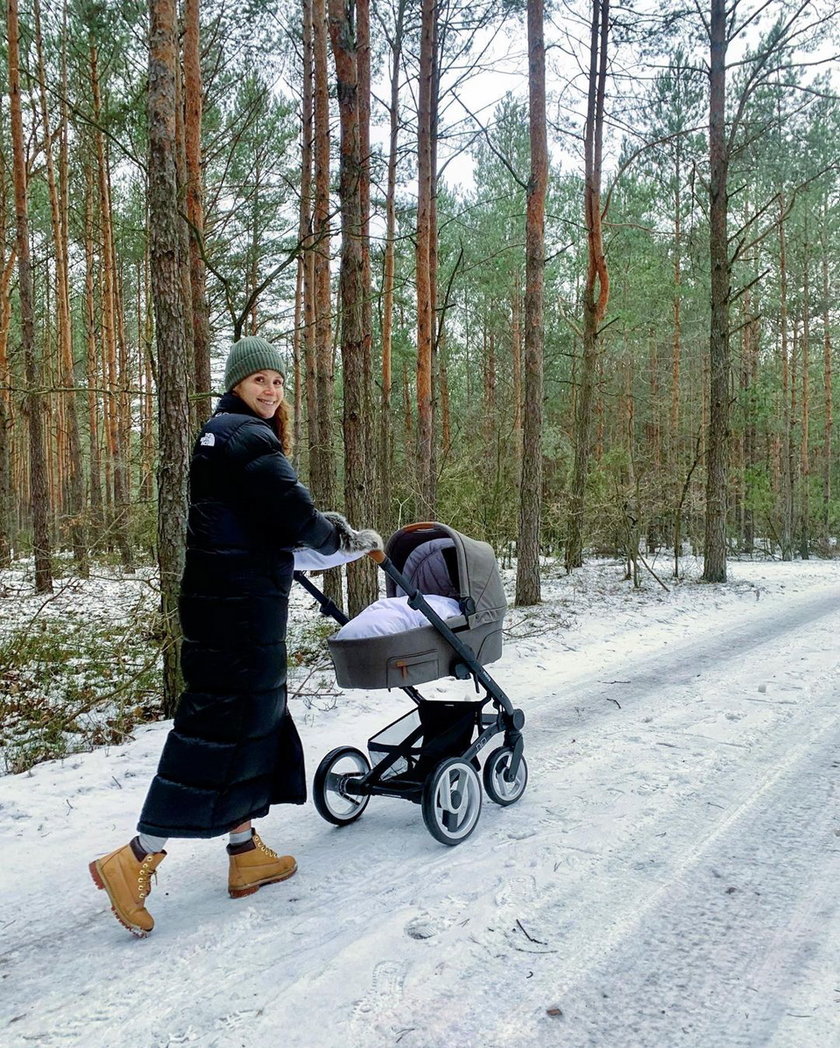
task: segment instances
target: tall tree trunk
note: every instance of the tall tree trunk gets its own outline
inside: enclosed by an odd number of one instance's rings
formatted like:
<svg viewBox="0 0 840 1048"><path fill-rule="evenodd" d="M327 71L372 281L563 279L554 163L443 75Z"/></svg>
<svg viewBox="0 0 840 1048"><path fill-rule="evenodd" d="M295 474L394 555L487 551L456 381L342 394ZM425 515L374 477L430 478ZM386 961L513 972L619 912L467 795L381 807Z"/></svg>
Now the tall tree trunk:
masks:
<svg viewBox="0 0 840 1048"><path fill-rule="evenodd" d="M312 202L313 135L314 125L313 102L313 49L312 0L302 0L302 41L301 135L300 140L301 156L298 237L301 248L297 259L294 348L296 365L295 398L295 431L296 463L300 464L304 403L306 407L307 433L307 444L311 447L316 441L317 412L316 399L314 342Z"/></svg>
<svg viewBox="0 0 840 1048"><path fill-rule="evenodd" d="M452 443L452 425L446 340L446 333L444 329L440 335L437 354L438 366L438 377L440 432L441 459L445 460L451 451Z"/></svg>
<svg viewBox="0 0 840 1048"><path fill-rule="evenodd" d="M143 260L142 289L143 302L142 309L143 326L142 335L143 382L144 393L141 410L143 419L142 434L142 467L143 481L141 487L141 497L147 501L151 501L154 493L155 449L155 419L156 399L154 369L154 319L151 284L151 273L148 238L147 238Z"/></svg>
<svg viewBox="0 0 840 1048"><path fill-rule="evenodd" d="M492 445L498 438L499 429L498 424L496 396L497 387L495 335L493 331L488 329L488 317L485 311L482 328L483 332L482 340L483 344L482 362L483 380L483 398L482 417L483 439L486 453L495 459L495 453L492 449Z"/></svg>
<svg viewBox="0 0 840 1048"><path fill-rule="evenodd" d="M393 448L394 440L391 402L393 383L392 372L392 344L396 242L396 184L399 129L399 85L406 0L398 0L395 13L394 37L389 41L391 56L389 123L389 143L385 208L386 221L382 289L382 309L381 334L382 350L379 455L379 488L380 502L377 516L380 526L391 529L391 480L393 472Z"/></svg>
<svg viewBox="0 0 840 1048"><path fill-rule="evenodd" d="M362 164L360 127L359 78L357 42L354 36L352 0L329 0L329 23L335 64L340 122L340 152L339 193L341 212L340 322L344 404L343 430L345 454L345 509L351 521L357 528L370 518L367 456L369 447L368 429L370 357L364 322L364 302L369 295L364 283ZM376 599L377 591L375 567L369 560L365 560L347 567L349 615L354 616Z"/></svg>
<svg viewBox="0 0 840 1048"><path fill-rule="evenodd" d="M782 561L791 561L793 557L794 479L792 473L794 457L792 427L795 414L794 404L795 392L792 380L788 315L788 278L784 199L780 196L779 207L779 313L780 335L779 343L781 386L780 390L781 406L780 419L781 429L780 440L781 444L780 503L780 539Z"/></svg>
<svg viewBox="0 0 840 1048"><path fill-rule="evenodd" d="M365 458L366 468L365 484L368 494L366 499L368 512L373 512L377 501L374 489L376 482L375 458L372 453L375 429L373 411L372 380L372 277L370 247L370 211L371 153L370 127L371 113L371 67L370 0L356 0L356 55L358 82L359 172L360 228L362 261L362 358L364 370L364 435L367 446L371 451Z"/></svg>
<svg viewBox="0 0 840 1048"><path fill-rule="evenodd" d="M312 199L314 116L313 79L313 0L303 0L302 43L302 64L303 80L301 96L301 167L298 235L302 248L298 260L301 291L300 315L297 322L300 328L300 349L303 359L307 433L307 466L312 473L312 457L318 441L318 422L315 343L314 251Z"/></svg>
<svg viewBox="0 0 840 1048"><path fill-rule="evenodd" d="M588 105L584 147L585 157L585 222L587 230L588 265L583 295L584 302L583 349L578 380L575 421L575 449L569 508L568 537L565 558L566 571L582 566L585 493L590 457L593 402L600 347L600 330L609 298L609 279L603 244L601 196L603 127L609 20L609 0L593 0L590 43Z"/></svg>
<svg viewBox="0 0 840 1048"><path fill-rule="evenodd" d="M670 422L671 438L669 445L674 457L679 449L680 396L680 378L682 351L682 320L681 316L682 294L682 267L681 263L682 245L681 187L680 182L682 175L681 166L681 148L678 141L675 171L676 188L675 193L673 281L674 280L672 307L673 322L672 339L671 386Z"/></svg>
<svg viewBox="0 0 840 1048"><path fill-rule="evenodd" d="M204 231L204 193L202 173L202 152L201 141L203 102L201 66L199 0L184 0L184 15L183 65L184 69L184 146L186 171L185 208L188 226L192 328L192 348L194 363L195 398L193 416L196 424L200 425L209 417L211 409L210 336L208 310L206 295L206 271L202 255Z"/></svg>
<svg viewBox="0 0 840 1048"><path fill-rule="evenodd" d="M511 294L511 345L512 367L513 425L513 448L517 488L521 483L521 475L523 456L523 359L522 332L522 296L519 271L514 276L513 288Z"/></svg>
<svg viewBox="0 0 840 1048"><path fill-rule="evenodd" d="M314 169L313 232L315 244L313 265L314 307L314 328L317 423L317 439L310 447L310 482L315 497L323 507L335 507L337 500L337 483L333 441L334 419L334 365L332 331L332 307L330 269L330 125L328 58L328 26L326 0L312 0L313 32L314 126ZM340 571L325 573L323 590L338 606L343 603Z"/></svg>
<svg viewBox="0 0 840 1048"><path fill-rule="evenodd" d="M66 437L63 465L66 469L62 504L70 522L70 536L77 573L83 578L89 575L87 542L83 520L84 484L76 403L69 288L66 191L66 115L62 116L58 137L61 154L58 175L53 154L53 136L47 98L47 79L44 59L39 0L35 0L34 9L36 50L37 54L40 112L43 129L55 262L56 323L59 372L58 383L61 388L61 421ZM62 96L66 98L66 76Z"/></svg>
<svg viewBox="0 0 840 1048"><path fill-rule="evenodd" d="M436 43L437 0L422 0L418 102L418 186L416 252L417 334L417 481L418 517L433 520L436 514L435 479L433 461L434 418L433 399L434 304L432 282L432 241L433 231L432 208L434 174L433 167L433 102Z"/></svg>
<svg viewBox="0 0 840 1048"><path fill-rule="evenodd" d="M529 0L527 10L529 66L529 129L531 165L526 204L526 260L524 318L524 389L523 458L521 469L517 555L516 603L523 606L538 603L541 596L539 569L540 530L542 497L542 451L545 245L544 240L545 207L548 176L545 82L544 11L543 0Z"/></svg>
<svg viewBox="0 0 840 1048"><path fill-rule="evenodd" d="M27 390L25 405L29 432L29 455L35 577L35 592L50 594L53 590L50 557L49 518L49 502L41 410L36 391L39 376L35 353L33 305L34 301L32 269L29 246L27 163L23 131L20 71L18 0L7 0L7 52L16 219L16 249L18 264L21 335Z"/></svg>
<svg viewBox="0 0 840 1048"><path fill-rule="evenodd" d="M96 234L94 216L96 192L94 167L89 163L85 167L84 223L85 271L84 320L86 355L89 478L88 497L91 535L94 543L101 539L104 520L102 471L102 455L100 435L100 401L97 390L101 383L98 366L99 358L96 336L96 302L95 287L99 284L96 263Z"/></svg>
<svg viewBox="0 0 840 1048"><path fill-rule="evenodd" d="M833 376L830 305L829 248L826 231L829 227L827 221L828 205L824 202L821 242L822 254L821 266L822 270L822 335L823 357L823 398L824 420L822 453L821 457L822 477L822 531L826 544L829 538L831 523L831 504L832 488L831 479L833 460L832 448L833 428Z"/></svg>
<svg viewBox="0 0 840 1048"><path fill-rule="evenodd" d="M730 265L727 229L729 156L726 139L726 58L727 48L725 0L711 0L710 47L709 156L710 168L709 195L709 240L711 273L709 419L707 443L706 508L703 580L709 582L725 582L727 577L727 479L728 467L730 355L729 332Z"/></svg>
<svg viewBox="0 0 840 1048"><path fill-rule="evenodd" d="M124 570L131 573L135 570L134 553L131 543L131 516L133 508L132 491L131 458L132 427L130 390L133 384L130 355L125 329L125 309L122 271L117 270L114 283L117 350L117 426L119 454L118 495L117 501L120 508L120 515L123 522L117 533L121 543L121 559ZM115 242L112 246L113 258L117 257ZM111 228L113 236L113 222Z"/></svg>
<svg viewBox="0 0 840 1048"><path fill-rule="evenodd" d="M119 550L124 569L133 570L133 560L128 538L128 517L130 510L126 457L128 450L123 443L123 429L120 425L120 408L118 384L118 302L117 275L112 224L111 181L105 133L102 129L102 108L98 48L92 29L89 56L94 119L98 185L98 208L101 218L102 298L102 324L103 350L107 364L106 381L107 393L104 412L111 481L112 515L109 524L109 531Z"/></svg>
<svg viewBox="0 0 840 1048"><path fill-rule="evenodd" d="M743 297L744 323L743 352L743 370L745 378L745 396L747 407L747 416L745 420L744 447L744 468L748 473L756 466L758 458L758 434L756 420L756 400L758 376L758 358L759 342L758 321L755 315L757 311L753 306L750 293L748 290ZM755 535L755 513L749 504L744 507L743 540L744 551L750 554L754 551Z"/></svg>
<svg viewBox="0 0 840 1048"><path fill-rule="evenodd" d="M187 483L190 437L189 370L185 330L182 269L189 261L181 257L182 224L178 208L176 106L177 26L175 0L150 0L148 123L149 127L149 200L151 272L156 327L159 447L158 484L158 556L164 636L164 710L167 717L173 714L180 689L179 655L180 633L177 615L178 588L183 570L187 504Z"/></svg>
<svg viewBox="0 0 840 1048"><path fill-rule="evenodd" d="M315 176L313 221L315 241L314 279L315 283L315 342L317 357L317 388L318 432L317 443L312 447L311 483L316 497L324 504L335 502L335 477L332 442L333 394L333 371L330 279L329 124L329 98L327 60L328 31L325 0L313 0L314 109L315 119L315 135L314 156Z"/></svg>
<svg viewBox="0 0 840 1048"><path fill-rule="evenodd" d="M800 530L799 541L800 557L804 560L809 559L811 539L810 486L810 374L810 301L809 255L806 236L806 249L803 264L802 297L801 371L801 418L799 476Z"/></svg>
<svg viewBox="0 0 840 1048"><path fill-rule="evenodd" d="M8 221L11 209L7 197L7 176L8 166L3 142L0 142L0 568L6 568L11 564L12 534L12 457L11 453L12 419L10 385L11 378L8 355L8 338L12 312L11 305L11 283L16 264L16 255L13 246L6 255L7 245ZM0 116L2 116L2 98L0 98Z"/></svg>

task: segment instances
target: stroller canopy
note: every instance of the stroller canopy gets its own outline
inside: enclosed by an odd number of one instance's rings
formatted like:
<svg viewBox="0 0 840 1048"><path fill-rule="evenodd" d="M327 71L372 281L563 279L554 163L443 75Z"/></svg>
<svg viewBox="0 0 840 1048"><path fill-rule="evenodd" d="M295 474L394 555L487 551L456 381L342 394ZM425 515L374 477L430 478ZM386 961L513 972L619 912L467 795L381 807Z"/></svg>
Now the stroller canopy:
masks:
<svg viewBox="0 0 840 1048"><path fill-rule="evenodd" d="M414 583L421 592L453 597L458 601L469 628L497 621L503 618L507 605L494 550L488 543L472 539L439 522L425 522L408 525L393 534L387 543L386 552L396 568ZM386 577L386 594L390 597L398 595L397 585L391 578Z"/></svg>

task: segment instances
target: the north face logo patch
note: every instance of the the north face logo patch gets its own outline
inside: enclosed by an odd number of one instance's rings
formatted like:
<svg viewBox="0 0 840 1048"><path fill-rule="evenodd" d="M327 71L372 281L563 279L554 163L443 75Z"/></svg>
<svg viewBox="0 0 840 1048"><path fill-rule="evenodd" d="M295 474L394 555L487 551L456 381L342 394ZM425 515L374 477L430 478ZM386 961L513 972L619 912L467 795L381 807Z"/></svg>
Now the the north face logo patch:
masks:
<svg viewBox="0 0 840 1048"><path fill-rule="evenodd" d="M215 445L215 437L213 433L206 433L201 437L199 442L201 446L206 446L210 447Z"/></svg>

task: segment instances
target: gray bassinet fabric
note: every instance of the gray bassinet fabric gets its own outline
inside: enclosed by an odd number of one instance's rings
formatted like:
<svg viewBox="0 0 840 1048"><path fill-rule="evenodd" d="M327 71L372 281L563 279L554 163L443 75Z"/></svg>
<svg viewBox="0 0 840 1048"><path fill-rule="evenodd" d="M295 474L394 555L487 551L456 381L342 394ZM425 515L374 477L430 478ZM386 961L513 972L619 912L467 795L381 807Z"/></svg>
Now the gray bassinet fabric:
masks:
<svg viewBox="0 0 840 1048"><path fill-rule="evenodd" d="M424 595L434 594L459 600L459 590L452 578L443 552L448 549L455 550L454 540L450 538L437 538L426 541L415 547L406 559L402 572ZM400 588L397 596L405 592Z"/></svg>
<svg viewBox="0 0 840 1048"><path fill-rule="evenodd" d="M441 539L451 539L454 546L457 578L451 579L457 591L455 597L460 601L470 627L502 620L507 604L494 550L488 543L470 538L441 523L433 522L419 525L411 525L395 533L387 543L386 553L399 571L404 573L411 554L421 545ZM386 594L396 596L397 588L392 579L386 578Z"/></svg>
<svg viewBox="0 0 840 1048"><path fill-rule="evenodd" d="M462 610L462 617L446 619L446 624L471 651L480 666L496 661L502 654L502 628L506 602L494 551L488 544L469 538L441 523L424 524L405 527L391 536L385 551L396 567L423 593L455 597ZM408 687L456 673L460 659L450 643L431 625L382 636L343 639L327 638L337 682L341 687L374 688ZM386 576L386 595L394 598L402 593L390 576Z"/></svg>

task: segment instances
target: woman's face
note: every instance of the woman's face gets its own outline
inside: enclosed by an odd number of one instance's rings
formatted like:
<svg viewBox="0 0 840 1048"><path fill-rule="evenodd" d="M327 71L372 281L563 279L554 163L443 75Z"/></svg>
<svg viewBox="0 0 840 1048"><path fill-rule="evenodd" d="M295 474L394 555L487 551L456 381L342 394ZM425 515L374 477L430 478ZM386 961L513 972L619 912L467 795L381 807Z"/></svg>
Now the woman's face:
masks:
<svg viewBox="0 0 840 1048"><path fill-rule="evenodd" d="M254 373L248 376L234 387L233 391L244 401L247 406L263 419L269 419L273 417L284 395L284 376L277 371L266 369Z"/></svg>

